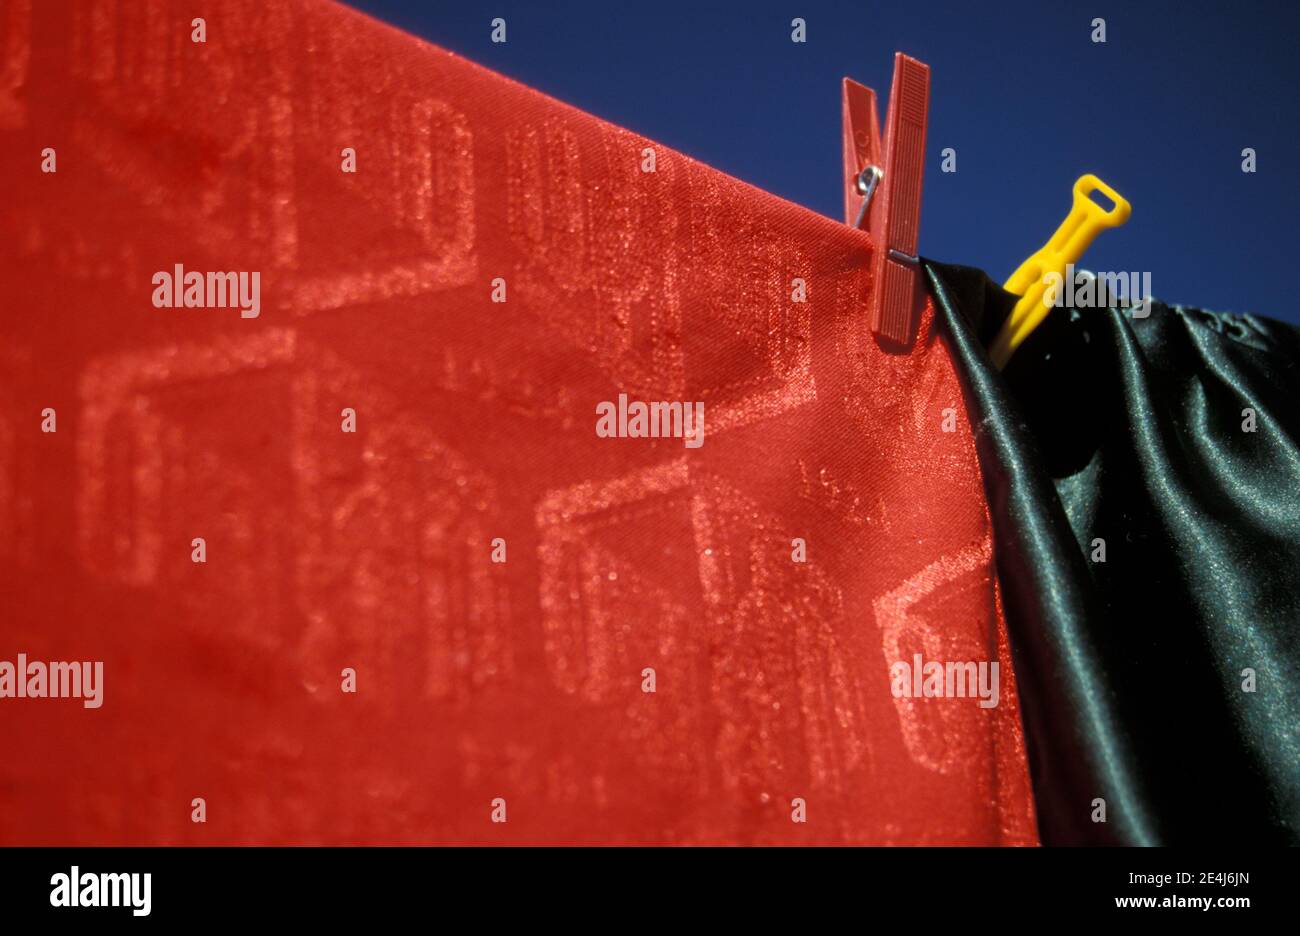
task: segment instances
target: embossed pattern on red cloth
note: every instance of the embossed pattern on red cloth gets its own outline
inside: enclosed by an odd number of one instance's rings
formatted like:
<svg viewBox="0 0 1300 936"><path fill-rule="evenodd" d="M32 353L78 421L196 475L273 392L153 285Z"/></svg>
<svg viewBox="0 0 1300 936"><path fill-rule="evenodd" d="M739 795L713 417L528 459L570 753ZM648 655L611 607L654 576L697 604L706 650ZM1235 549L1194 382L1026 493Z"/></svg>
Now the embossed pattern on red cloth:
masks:
<svg viewBox="0 0 1300 936"><path fill-rule="evenodd" d="M0 1L0 173L7 187L0 222L0 659L104 660L103 707L62 699L0 699L0 842L11 843L1035 843L1033 812L1014 686L991 557L990 522L956 376L927 306L911 353L886 353L865 329L870 239L330 2ZM919 652L928 660L1000 660L1001 701L893 698L888 667ZM243 319L236 308L154 308L151 276L180 264L191 270L260 272L261 314ZM623 393L633 400L703 401L705 441L597 437L595 405ZM340 172L342 148L356 148L357 173ZM57 173L40 172L43 148L57 151ZM208 41L191 42L191 18L202 15ZM43 409L57 411L57 432L41 432ZM340 431L343 409L355 409L357 432ZM347 667L357 671L357 692L339 691ZM207 562L192 562L193 538L205 538ZM492 822L494 799L505 800L507 822Z"/></svg>

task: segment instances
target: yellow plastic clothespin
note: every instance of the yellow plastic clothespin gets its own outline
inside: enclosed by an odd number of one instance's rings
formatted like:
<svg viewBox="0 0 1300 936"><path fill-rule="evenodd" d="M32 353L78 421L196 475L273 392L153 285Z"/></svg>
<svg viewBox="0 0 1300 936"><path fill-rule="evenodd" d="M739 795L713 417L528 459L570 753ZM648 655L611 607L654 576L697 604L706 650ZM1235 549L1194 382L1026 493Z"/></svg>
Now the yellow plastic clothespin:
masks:
<svg viewBox="0 0 1300 936"><path fill-rule="evenodd" d="M1006 290L1021 297L1003 325L989 351L996 367L1003 369L1013 353L1045 318L1052 307L1047 300L1048 281L1054 273L1058 284L1062 282L1068 266L1077 262L1102 230L1119 226L1129 220L1131 205L1109 186L1091 173L1078 178L1074 186L1072 207L1066 218L1043 247L1024 261L1003 285ZM1107 211L1090 197L1094 191L1100 191L1115 204Z"/></svg>

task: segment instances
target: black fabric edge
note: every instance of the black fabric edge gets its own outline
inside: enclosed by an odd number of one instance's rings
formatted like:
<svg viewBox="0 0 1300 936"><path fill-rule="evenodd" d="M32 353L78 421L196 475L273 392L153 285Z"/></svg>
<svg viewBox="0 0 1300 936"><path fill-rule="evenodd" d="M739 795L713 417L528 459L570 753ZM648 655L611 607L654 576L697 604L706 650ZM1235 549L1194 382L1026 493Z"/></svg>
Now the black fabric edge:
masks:
<svg viewBox="0 0 1300 936"><path fill-rule="evenodd" d="M1094 664L1099 658L1089 639L1088 623L1096 612L1087 587L1089 573L1062 506L1045 469L1030 430L978 336L994 330L1004 314L1004 298L987 296L987 278L977 270L922 261L935 305L939 332L950 348L971 420L985 491L992 516L996 566L1002 592L1036 803L1040 841L1046 845L1159 845L1157 833L1141 805L1145 801L1133 753L1124 746L1113 706L1108 674ZM1106 822L1094 822L1094 801L1105 799Z"/></svg>

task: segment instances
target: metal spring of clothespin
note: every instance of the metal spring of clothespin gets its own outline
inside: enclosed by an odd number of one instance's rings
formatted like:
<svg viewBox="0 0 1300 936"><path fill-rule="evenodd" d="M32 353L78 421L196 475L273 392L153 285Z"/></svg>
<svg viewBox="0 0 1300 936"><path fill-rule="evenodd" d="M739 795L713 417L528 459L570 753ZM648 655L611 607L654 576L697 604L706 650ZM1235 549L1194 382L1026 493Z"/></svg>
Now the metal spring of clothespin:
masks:
<svg viewBox="0 0 1300 936"><path fill-rule="evenodd" d="M862 229L875 191L883 174L883 170L874 165L867 165L857 177L856 185L857 189L862 196L863 200L853 227Z"/></svg>

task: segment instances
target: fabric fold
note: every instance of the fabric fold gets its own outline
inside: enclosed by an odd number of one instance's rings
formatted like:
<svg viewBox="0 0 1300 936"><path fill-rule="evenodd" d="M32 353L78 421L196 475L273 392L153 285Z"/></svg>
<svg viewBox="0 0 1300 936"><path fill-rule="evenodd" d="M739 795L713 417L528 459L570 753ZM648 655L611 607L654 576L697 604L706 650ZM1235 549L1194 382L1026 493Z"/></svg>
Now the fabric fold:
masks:
<svg viewBox="0 0 1300 936"><path fill-rule="evenodd" d="M1015 301L976 270L930 263L926 265L939 316L961 373L994 522L997 565L1006 600L1042 838L1044 844L1163 844L1220 841L1296 842L1300 784L1297 731L1300 722L1300 599L1294 586L1300 562L1300 426L1293 403L1300 391L1297 330L1278 322L1153 303L1148 317L1134 317L1131 309L1055 310L999 375L983 348ZM1105 800L1105 822L1097 821L1096 800Z"/></svg>

